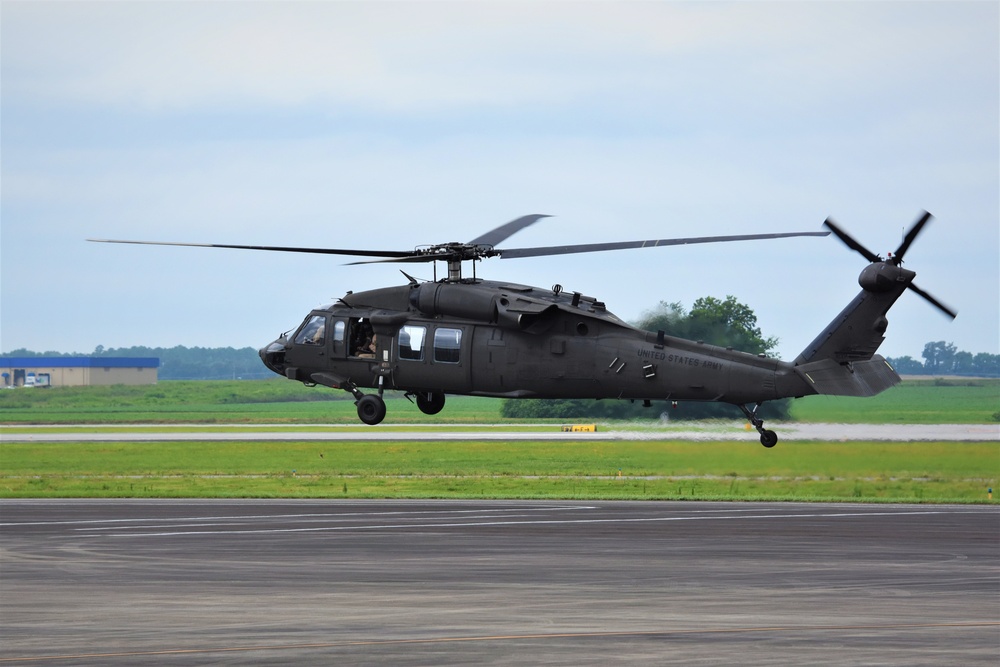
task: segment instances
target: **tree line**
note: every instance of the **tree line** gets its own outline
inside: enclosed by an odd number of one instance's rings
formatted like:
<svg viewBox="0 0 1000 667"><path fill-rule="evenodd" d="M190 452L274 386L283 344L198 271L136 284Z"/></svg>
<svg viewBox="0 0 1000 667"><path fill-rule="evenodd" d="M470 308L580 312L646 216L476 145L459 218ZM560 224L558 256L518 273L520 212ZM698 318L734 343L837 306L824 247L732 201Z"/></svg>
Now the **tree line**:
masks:
<svg viewBox="0 0 1000 667"><path fill-rule="evenodd" d="M1000 377L1000 354L979 353L975 354L964 351L959 351L953 343L943 341L927 342L922 353L923 363L908 356L887 359L899 374L920 375L950 375L988 377Z"/></svg>
<svg viewBox="0 0 1000 667"><path fill-rule="evenodd" d="M11 351L5 356L24 357L55 357L76 356L99 357L155 357L161 359L157 377L162 380L206 380L263 379L275 377L273 372L264 367L256 349L250 347L240 348L211 348L176 346L171 348L138 346L118 348L109 348L99 345L90 353L36 352L23 349Z"/></svg>

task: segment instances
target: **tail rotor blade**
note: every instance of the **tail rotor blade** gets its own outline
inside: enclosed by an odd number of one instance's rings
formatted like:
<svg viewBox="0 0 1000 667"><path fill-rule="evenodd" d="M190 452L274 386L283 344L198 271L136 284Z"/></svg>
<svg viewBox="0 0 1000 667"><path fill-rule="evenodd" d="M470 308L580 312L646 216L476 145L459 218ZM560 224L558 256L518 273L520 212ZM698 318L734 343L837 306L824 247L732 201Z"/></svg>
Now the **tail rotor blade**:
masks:
<svg viewBox="0 0 1000 667"><path fill-rule="evenodd" d="M933 217L929 212L924 211L922 215L914 224L905 236L902 242L895 252L894 261L897 265L901 263L904 255L912 243L920 233L924 227Z"/></svg>
<svg viewBox="0 0 1000 667"><path fill-rule="evenodd" d="M932 296L928 293L921 289L911 282L908 287L951 318L951 319L955 319L957 315L957 311L945 305Z"/></svg>
<svg viewBox="0 0 1000 667"><path fill-rule="evenodd" d="M882 261L880 257L863 246L846 232L837 226L831 218L827 218L824 223L828 228L850 248L858 252L867 259L872 262L877 262Z"/></svg>

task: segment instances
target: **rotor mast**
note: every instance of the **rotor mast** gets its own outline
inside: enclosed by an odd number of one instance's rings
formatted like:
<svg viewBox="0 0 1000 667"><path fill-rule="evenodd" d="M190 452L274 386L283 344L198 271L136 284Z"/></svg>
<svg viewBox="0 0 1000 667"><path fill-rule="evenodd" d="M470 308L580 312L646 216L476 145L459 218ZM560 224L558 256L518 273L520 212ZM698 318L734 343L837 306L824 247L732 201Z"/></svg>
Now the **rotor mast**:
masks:
<svg viewBox="0 0 1000 667"><path fill-rule="evenodd" d="M462 261L461 259L453 257L447 260L448 266L448 274L447 281L455 283L460 282L462 278Z"/></svg>

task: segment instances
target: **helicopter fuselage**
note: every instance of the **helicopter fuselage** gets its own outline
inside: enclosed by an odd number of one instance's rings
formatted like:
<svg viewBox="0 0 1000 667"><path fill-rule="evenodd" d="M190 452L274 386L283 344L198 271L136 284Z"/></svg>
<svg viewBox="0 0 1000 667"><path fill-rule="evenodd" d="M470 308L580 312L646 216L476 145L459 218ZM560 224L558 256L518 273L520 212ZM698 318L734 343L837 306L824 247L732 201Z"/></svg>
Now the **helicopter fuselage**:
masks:
<svg viewBox="0 0 1000 667"><path fill-rule="evenodd" d="M473 280L459 282L416 283L347 295L333 305L311 311L300 327L261 350L261 357L270 369L293 380L343 389L359 395L359 388L402 390L416 394L456 394L517 398L567 398L722 401L738 405L816 393L800 372L788 362L633 328L606 310L602 302L579 294L489 281Z"/></svg>

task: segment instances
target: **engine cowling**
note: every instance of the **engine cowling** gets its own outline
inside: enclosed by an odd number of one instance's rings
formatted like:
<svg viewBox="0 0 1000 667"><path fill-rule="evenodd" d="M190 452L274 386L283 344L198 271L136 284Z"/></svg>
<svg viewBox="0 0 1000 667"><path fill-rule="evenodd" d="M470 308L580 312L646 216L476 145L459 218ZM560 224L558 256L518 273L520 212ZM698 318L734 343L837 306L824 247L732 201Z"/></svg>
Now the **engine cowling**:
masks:
<svg viewBox="0 0 1000 667"><path fill-rule="evenodd" d="M489 322L495 319L496 302L496 293L490 290L480 289L470 286L447 283L423 283L410 293L410 304L422 313L431 316L441 315Z"/></svg>

